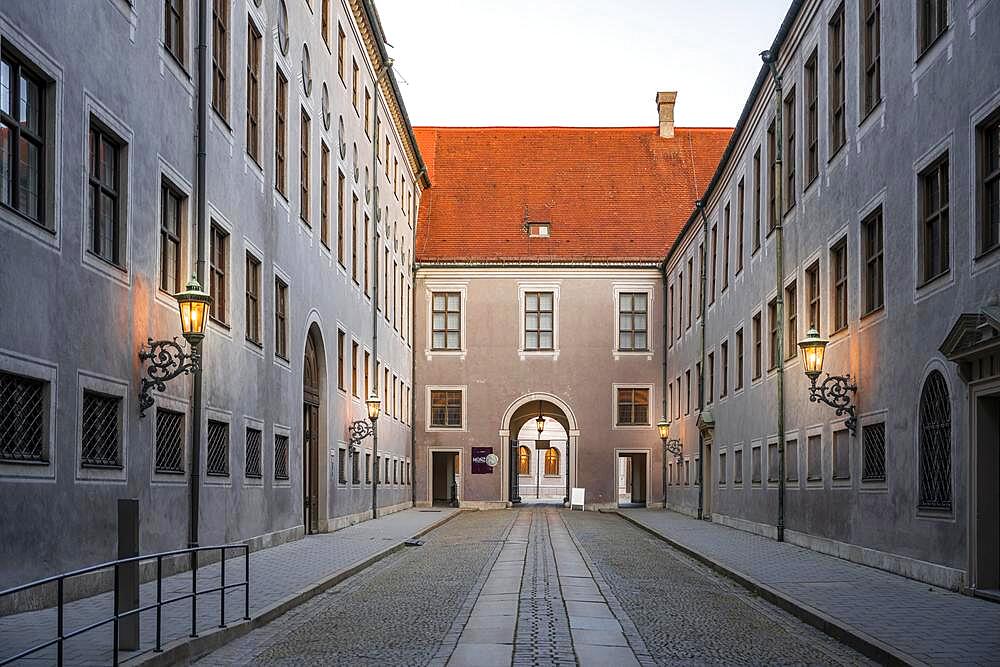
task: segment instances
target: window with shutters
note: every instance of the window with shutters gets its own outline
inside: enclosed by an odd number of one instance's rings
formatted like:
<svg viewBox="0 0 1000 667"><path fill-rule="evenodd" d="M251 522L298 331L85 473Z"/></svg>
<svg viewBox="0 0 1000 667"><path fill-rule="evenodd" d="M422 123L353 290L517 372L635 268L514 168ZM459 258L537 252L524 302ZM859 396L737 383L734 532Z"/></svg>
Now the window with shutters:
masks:
<svg viewBox="0 0 1000 667"><path fill-rule="evenodd" d="M640 388L630 387L616 389L616 426L644 426L650 424L649 414L650 388Z"/></svg>
<svg viewBox="0 0 1000 667"><path fill-rule="evenodd" d="M121 433L122 424L121 413L122 397L108 395L86 390L83 393L81 421L81 465L85 467L106 468L122 468Z"/></svg>
<svg viewBox="0 0 1000 667"><path fill-rule="evenodd" d="M229 423L210 419L209 418L207 432L206 467L206 475L229 477Z"/></svg>
<svg viewBox="0 0 1000 667"><path fill-rule="evenodd" d="M184 470L184 453L185 419L184 413L158 407L156 411L155 442L155 469L156 473L175 474L182 474Z"/></svg>
<svg viewBox="0 0 1000 667"><path fill-rule="evenodd" d="M951 458L951 406L949 392L946 381L940 371L933 370L926 379L920 396L919 415L919 494L918 507L923 510L952 511Z"/></svg>
<svg viewBox="0 0 1000 667"><path fill-rule="evenodd" d="M648 316L649 294L645 292L623 292L618 294L618 351L648 351Z"/></svg>
<svg viewBox="0 0 1000 667"><path fill-rule="evenodd" d="M48 426L47 422L49 382L16 374L0 371L0 463L49 463L49 457L47 433Z"/></svg>

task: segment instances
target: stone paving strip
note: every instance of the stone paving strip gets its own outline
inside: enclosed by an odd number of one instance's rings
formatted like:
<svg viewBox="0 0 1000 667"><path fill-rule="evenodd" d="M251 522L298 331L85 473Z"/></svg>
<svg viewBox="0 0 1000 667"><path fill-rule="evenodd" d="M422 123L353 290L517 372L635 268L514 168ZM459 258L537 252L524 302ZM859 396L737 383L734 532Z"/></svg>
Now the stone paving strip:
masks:
<svg viewBox="0 0 1000 667"><path fill-rule="evenodd" d="M661 510L619 510L619 514L797 616L882 662L1000 665L1000 605L930 586L901 576L739 530Z"/></svg>
<svg viewBox="0 0 1000 667"><path fill-rule="evenodd" d="M220 630L220 601L217 593L198 596L197 626L202 645L216 646L257 626L333 585L343 577L402 546L403 541L420 534L453 517L458 511L453 509L429 510L409 509L329 533L311 536L251 553L250 599L252 623L242 624L244 601L242 589L233 589L226 598L226 630ZM179 602L163 607L163 646L173 652L158 654L153 652L155 641L155 610L141 614L140 651L119 653L120 660L131 664L163 662L167 657L184 658L190 650L191 612L190 602ZM7 656L56 637L56 610L51 608L42 610L0 617L0 654ZM111 665L112 626L108 624L65 642L65 663L73 665ZM65 604L65 627L67 632L109 617L113 614L113 596L110 592ZM192 573L185 572L163 579L163 599L190 593ZM216 563L198 568L198 589L214 587L219 583L220 565ZM55 663L55 646L17 663L21 665L51 665ZM227 560L227 584L242 580L244 564L241 558ZM156 601L156 581L141 585L140 607Z"/></svg>

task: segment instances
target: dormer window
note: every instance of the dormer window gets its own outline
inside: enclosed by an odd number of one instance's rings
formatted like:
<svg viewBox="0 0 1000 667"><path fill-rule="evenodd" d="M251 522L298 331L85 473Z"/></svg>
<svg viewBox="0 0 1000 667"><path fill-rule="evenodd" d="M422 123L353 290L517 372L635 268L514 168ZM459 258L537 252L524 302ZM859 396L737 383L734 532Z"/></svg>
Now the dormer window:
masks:
<svg viewBox="0 0 1000 667"><path fill-rule="evenodd" d="M531 222L527 224L528 232L530 238L550 238L551 224L547 222Z"/></svg>

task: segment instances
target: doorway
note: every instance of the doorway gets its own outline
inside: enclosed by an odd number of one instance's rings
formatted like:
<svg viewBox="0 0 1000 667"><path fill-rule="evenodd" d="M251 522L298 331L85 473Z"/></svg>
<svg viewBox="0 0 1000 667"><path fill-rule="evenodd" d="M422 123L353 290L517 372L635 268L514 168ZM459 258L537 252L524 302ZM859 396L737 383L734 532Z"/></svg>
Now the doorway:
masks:
<svg viewBox="0 0 1000 667"><path fill-rule="evenodd" d="M1000 393L976 398L975 422L976 436L976 459L974 468L976 497L975 516L976 544L976 594L1000 601Z"/></svg>
<svg viewBox="0 0 1000 667"><path fill-rule="evenodd" d="M320 433L320 368L314 332L311 331L306 340L303 369L303 520L306 534L319 533L319 452L321 440Z"/></svg>
<svg viewBox="0 0 1000 667"><path fill-rule="evenodd" d="M619 452L616 461L616 480L618 507L645 507L647 495L647 453L631 452Z"/></svg>
<svg viewBox="0 0 1000 667"><path fill-rule="evenodd" d="M458 506L457 470L459 469L459 454L455 452L432 452L432 505Z"/></svg>

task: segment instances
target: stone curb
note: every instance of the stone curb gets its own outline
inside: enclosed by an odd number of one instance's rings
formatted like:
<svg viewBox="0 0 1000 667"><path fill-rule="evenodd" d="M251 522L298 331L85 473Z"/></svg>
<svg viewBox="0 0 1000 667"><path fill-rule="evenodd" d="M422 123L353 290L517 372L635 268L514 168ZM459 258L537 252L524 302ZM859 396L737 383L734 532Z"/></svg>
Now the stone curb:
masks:
<svg viewBox="0 0 1000 667"><path fill-rule="evenodd" d="M121 660L124 665L148 667L163 667L179 664L188 664L250 632L265 625L294 608L306 602L399 550L404 548L405 538L392 546L386 548L361 561L319 580L263 609L249 620L206 631L195 638L188 637L176 640L165 645L162 652L156 653L151 650L126 660ZM418 532L409 539L420 537L441 526L459 515L463 509L438 520Z"/></svg>
<svg viewBox="0 0 1000 667"><path fill-rule="evenodd" d="M874 660L886 665L908 665L923 666L927 664L851 625L837 619L811 606L720 562L705 554L675 540L616 509L608 512L615 514L673 547L741 585L762 598Z"/></svg>

